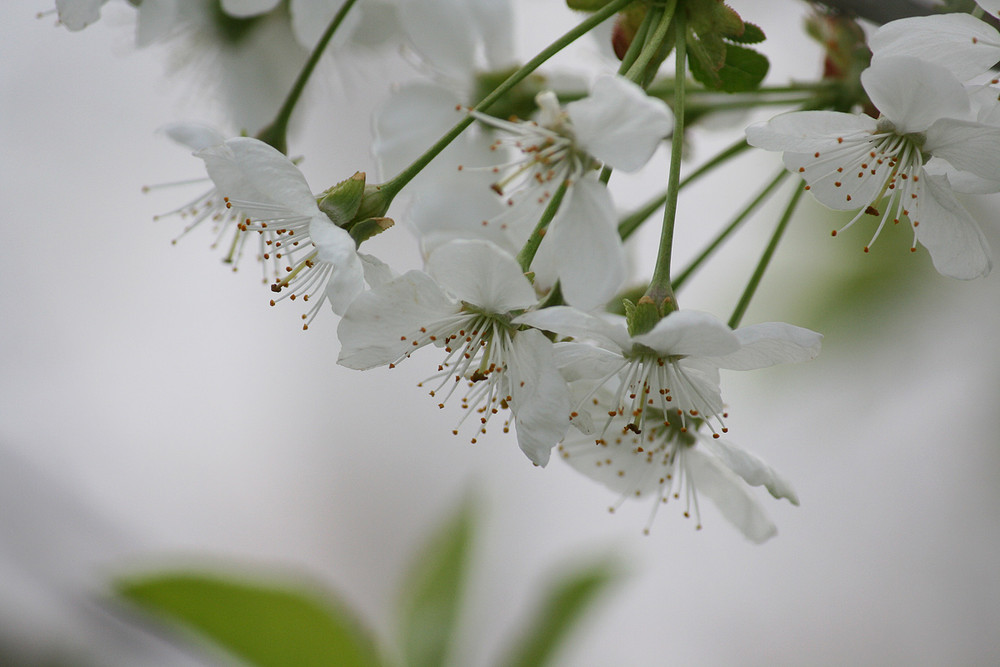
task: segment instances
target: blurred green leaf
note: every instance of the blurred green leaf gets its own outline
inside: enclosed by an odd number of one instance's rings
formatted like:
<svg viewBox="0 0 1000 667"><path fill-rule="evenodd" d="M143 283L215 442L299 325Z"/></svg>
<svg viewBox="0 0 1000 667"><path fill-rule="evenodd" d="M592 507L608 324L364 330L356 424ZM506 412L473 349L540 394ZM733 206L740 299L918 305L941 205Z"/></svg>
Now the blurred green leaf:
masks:
<svg viewBox="0 0 1000 667"><path fill-rule="evenodd" d="M744 29L743 33L739 35L731 35L727 37L730 41L743 44L750 44L763 42L766 38L762 29L755 24L744 21L743 23Z"/></svg>
<svg viewBox="0 0 1000 667"><path fill-rule="evenodd" d="M726 43L726 51L725 64L718 72L718 76L721 81L721 89L726 92L748 92L757 89L766 75L769 68L769 60L762 54L750 49Z"/></svg>
<svg viewBox="0 0 1000 667"><path fill-rule="evenodd" d="M371 667L381 665L371 637L344 605L325 591L321 594L308 590L248 581L239 581L196 572L164 572L149 576L129 579L118 583L117 590L122 596L148 610L193 628L250 664L262 667Z"/></svg>
<svg viewBox="0 0 1000 667"><path fill-rule="evenodd" d="M465 502L455 516L439 529L431 538L414 564L404 584L401 598L403 652L409 667L439 667L445 663L454 634L474 530L474 512L471 502Z"/></svg>
<svg viewBox="0 0 1000 667"><path fill-rule="evenodd" d="M556 583L546 594L522 638L516 642L507 659L499 663L505 667L544 667L555 657L559 649L569 637L574 628L601 593L620 578L617 568L611 562L604 562L577 570Z"/></svg>

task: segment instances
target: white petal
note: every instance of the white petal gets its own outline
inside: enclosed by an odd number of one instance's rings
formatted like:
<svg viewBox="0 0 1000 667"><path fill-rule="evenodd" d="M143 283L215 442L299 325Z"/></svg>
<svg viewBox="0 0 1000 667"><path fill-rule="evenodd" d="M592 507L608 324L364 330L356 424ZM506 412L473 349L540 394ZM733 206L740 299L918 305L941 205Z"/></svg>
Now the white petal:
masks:
<svg viewBox="0 0 1000 667"><path fill-rule="evenodd" d="M345 0L292 0L290 10L293 30L297 41L304 47L308 49L314 48L332 20L343 4ZM333 38L334 45L343 45L347 40L345 36L351 34L360 21L362 6L348 12Z"/></svg>
<svg viewBox="0 0 1000 667"><path fill-rule="evenodd" d="M426 271L458 299L477 306L490 313L505 313L530 307L536 304L537 300L533 289L514 258L491 242L478 240L457 240L446 244L435 250L427 260Z"/></svg>
<svg viewBox="0 0 1000 667"><path fill-rule="evenodd" d="M410 164L463 117L455 108L463 102L455 93L438 84L429 82L410 82L397 89L373 116L373 130L375 137L371 148L377 160L380 177L384 180L394 176ZM449 159L447 150L435 160L447 161L455 169L460 162ZM421 122L413 122L416 117Z"/></svg>
<svg viewBox="0 0 1000 667"><path fill-rule="evenodd" d="M335 313L341 316L351 303L364 289L364 272L361 261L357 254L355 242L346 231L335 225L324 214L313 218L309 228L310 238L317 248L319 259L331 265L333 269L326 287L326 294Z"/></svg>
<svg viewBox="0 0 1000 667"><path fill-rule="evenodd" d="M280 0L223 0L221 1L223 11L233 17L247 17L262 14L270 11L276 7Z"/></svg>
<svg viewBox="0 0 1000 667"><path fill-rule="evenodd" d="M401 10L402 21L416 50L434 70L459 81L470 81L476 68L476 33L469 29L470 14L464 0L436 0L432 2L411 1L405 4Z"/></svg>
<svg viewBox="0 0 1000 667"><path fill-rule="evenodd" d="M224 142L227 137L211 126L195 123L171 123L159 129L171 139L195 151L201 150Z"/></svg>
<svg viewBox="0 0 1000 667"><path fill-rule="evenodd" d="M496 71L513 65L515 56L513 42L514 32L514 21L512 4L508 1L488 0L467 0L472 22L485 51L486 63L489 69Z"/></svg>
<svg viewBox="0 0 1000 667"><path fill-rule="evenodd" d="M178 14L177 0L155 0L141 3L138 8L138 19L136 31L136 42L138 47L144 47L168 36L177 24Z"/></svg>
<svg viewBox="0 0 1000 667"><path fill-rule="evenodd" d="M904 56L892 56L873 60L871 67L861 72L861 81L872 102L886 118L890 120L900 134L924 131L940 118L966 116L970 111L970 104L963 85L945 68L934 63Z"/></svg>
<svg viewBox="0 0 1000 667"><path fill-rule="evenodd" d="M532 462L540 466L545 466L549 459L551 449L562 439L569 427L570 399L567 384L556 368L553 358L552 344L540 331L529 329L515 333L507 364L507 370L511 381L512 409L519 446Z"/></svg>
<svg viewBox="0 0 1000 667"><path fill-rule="evenodd" d="M991 271L991 252L987 242L977 224L952 194L945 178L929 176L925 173L922 178L923 187L918 194L917 205L911 213L917 240L928 249L934 266L942 275L967 280L985 276Z"/></svg>
<svg viewBox="0 0 1000 667"><path fill-rule="evenodd" d="M801 153L812 153L816 151L825 151L838 146L838 138L869 135L876 130L876 121L868 116L829 111L800 111L782 114L774 117L768 121L749 126L746 130L746 136L749 144L766 150Z"/></svg>
<svg viewBox="0 0 1000 667"><path fill-rule="evenodd" d="M799 506L799 501L797 495L789 482L757 456L722 439L705 438L700 441L700 445L720 459L721 463L737 474L748 484L752 486L764 486L772 496L779 499L786 498L794 505Z"/></svg>
<svg viewBox="0 0 1000 667"><path fill-rule="evenodd" d="M740 328L734 332L741 344L741 349L728 355L712 358L713 363L720 367L735 370L751 370L768 367L780 363L804 362L815 358L820 353L822 335L807 329L783 323L763 323Z"/></svg>
<svg viewBox="0 0 1000 667"><path fill-rule="evenodd" d="M668 106L661 100L651 97L639 86L620 76L604 75L596 80L588 97L566 105L577 139L586 152L613 167L628 172L634 171L645 165L661 142L671 131L673 115Z"/></svg>
<svg viewBox="0 0 1000 667"><path fill-rule="evenodd" d="M671 313L657 322L651 331L634 337L634 341L664 355L678 355L698 357L710 356L715 357L737 351L741 347L738 339L729 327L710 314L692 310L679 310Z"/></svg>
<svg viewBox="0 0 1000 667"><path fill-rule="evenodd" d="M631 350L632 342L624 325L611 323L599 317L569 306L556 306L537 311L528 312L512 320L516 324L525 324L546 331L550 331L565 337L571 337L586 340L594 340L618 352Z"/></svg>
<svg viewBox="0 0 1000 667"><path fill-rule="evenodd" d="M1000 0L976 0L977 4L986 11L995 16L1000 16Z"/></svg>
<svg viewBox="0 0 1000 667"><path fill-rule="evenodd" d="M72 31L79 31L100 18L101 7L106 0L56 0L56 6L60 22Z"/></svg>
<svg viewBox="0 0 1000 667"><path fill-rule="evenodd" d="M553 345L554 362L567 382L590 379L598 379L603 378L621 369L625 362L621 354L591 345L575 342L558 342Z"/></svg>
<svg viewBox="0 0 1000 667"><path fill-rule="evenodd" d="M606 304L618 291L626 278L625 253L616 227L617 219L611 199L606 187L596 179L584 178L571 185L556 215L550 224L542 246L548 245L548 252L540 258L536 255L535 261L551 260L559 278L563 295L567 303L587 311Z"/></svg>
<svg viewBox="0 0 1000 667"><path fill-rule="evenodd" d="M994 45L1000 42L1000 33L984 22L961 12L934 16L905 18L888 23L877 30L870 40L870 45L876 58L891 56L909 56L931 61L946 68L962 81L966 81L990 69L1000 58L1000 48Z"/></svg>
<svg viewBox="0 0 1000 667"><path fill-rule="evenodd" d="M364 274L364 281L371 287L377 287L386 283L398 277L389 265L372 255L361 253L357 253L362 263Z"/></svg>
<svg viewBox="0 0 1000 667"><path fill-rule="evenodd" d="M980 123L946 118L937 121L927 131L927 139L923 148L934 156L945 159L958 169L972 173L982 178L992 181L1000 181L1000 127L990 127Z"/></svg>
<svg viewBox="0 0 1000 667"><path fill-rule="evenodd" d="M818 159L815 154L784 153L783 163L790 172L800 174L809 185L811 194L825 206L838 210L856 210L876 201L893 168L889 160L883 160L881 164L870 158L871 146L866 142L852 144L852 149L831 155L833 148L820 152Z"/></svg>
<svg viewBox="0 0 1000 667"><path fill-rule="evenodd" d="M276 149L256 139L245 137L236 137L218 145L201 150L196 154L205 160L208 172L221 193L232 198L254 202L278 204L297 214L310 218L319 214L319 209L304 177L295 165Z"/></svg>
<svg viewBox="0 0 1000 667"><path fill-rule="evenodd" d="M777 534L777 528L768 517L740 478L723 465L718 460L699 451L697 447L685 451L684 456L688 471L699 495L704 495L711 499L725 518L742 532L752 542L760 544Z"/></svg>
<svg viewBox="0 0 1000 667"><path fill-rule="evenodd" d="M431 277L420 271L411 271L390 282L360 294L347 309L338 327L338 335L341 345L338 363L349 368L364 370L394 362L413 348L411 340L401 340L401 336L408 336L419 329L461 311L461 305L450 298Z"/></svg>
<svg viewBox="0 0 1000 667"><path fill-rule="evenodd" d="M458 239L483 239L494 243L513 256L519 251L520 247L513 244L502 223L490 221L504 212L504 208L489 185L495 177L488 180L475 173L465 171L458 175L450 174L438 179L432 179L416 193L416 198L409 210L409 218L419 234L423 251L428 254L447 242Z"/></svg>

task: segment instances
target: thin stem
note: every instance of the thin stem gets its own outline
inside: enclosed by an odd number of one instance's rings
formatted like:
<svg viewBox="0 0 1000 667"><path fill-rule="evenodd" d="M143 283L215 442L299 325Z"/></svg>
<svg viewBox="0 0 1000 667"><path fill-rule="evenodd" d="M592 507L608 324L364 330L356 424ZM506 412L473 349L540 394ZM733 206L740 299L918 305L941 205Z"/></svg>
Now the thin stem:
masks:
<svg viewBox="0 0 1000 667"><path fill-rule="evenodd" d="M675 123L671 143L671 159L668 176L667 190L660 242L656 262L650 284L645 293L663 314L678 309L670 283L670 264L680 178L680 167L684 130L684 117L686 58L686 29L684 11L675 13L673 21L676 32L675 61L675 77L679 84L675 91L674 104Z"/></svg>
<svg viewBox="0 0 1000 667"><path fill-rule="evenodd" d="M652 199L639 209L621 220L618 227L620 237L624 240L637 230L640 225L654 213L660 207L667 202L669 189L662 194ZM740 139L707 161L678 183L678 190L682 189L689 184L721 164L749 148L749 146L744 139Z"/></svg>
<svg viewBox="0 0 1000 667"><path fill-rule="evenodd" d="M748 205L732 220L730 224L719 233L705 248L672 282L672 286L675 291L679 291L681 287L687 280L743 222L773 191L789 174L783 168Z"/></svg>
<svg viewBox="0 0 1000 667"><path fill-rule="evenodd" d="M662 8L658 7L650 7L647 11L622 60L617 74L624 76L641 52L646 40L650 27L657 16L662 12Z"/></svg>
<svg viewBox="0 0 1000 667"><path fill-rule="evenodd" d="M730 329L738 327L757 289L780 240L785 231L797 205L804 191L803 187L796 187L788 204L743 293L728 323Z"/></svg>
<svg viewBox="0 0 1000 667"><path fill-rule="evenodd" d="M291 115L300 98L309 79L318 64L323 53L350 9L355 4L356 0L346 0L332 20L316 45L292 86L282 106L279 110L274 120L257 134L257 138L269 144L283 153L287 153L287 130Z"/></svg>
<svg viewBox="0 0 1000 667"><path fill-rule="evenodd" d="M547 227L557 212L569 185L568 181L563 181L546 207L539 221L523 247L518 254L517 259L523 272L527 273L545 233Z"/></svg>
<svg viewBox="0 0 1000 667"><path fill-rule="evenodd" d="M636 0L613 0L559 38L511 75L492 92L477 104L472 110L482 112L486 110L496 101L533 72L550 58L571 43L631 3ZM468 127L474 122L474 116L468 114L423 154L399 174L381 186L380 190L392 198L442 151Z"/></svg>
<svg viewBox="0 0 1000 667"><path fill-rule="evenodd" d="M648 66L656 54L665 39L670 25L674 17L677 0L672 0L665 8L651 37L644 43L642 51L623 76L637 83L641 83L644 77Z"/></svg>

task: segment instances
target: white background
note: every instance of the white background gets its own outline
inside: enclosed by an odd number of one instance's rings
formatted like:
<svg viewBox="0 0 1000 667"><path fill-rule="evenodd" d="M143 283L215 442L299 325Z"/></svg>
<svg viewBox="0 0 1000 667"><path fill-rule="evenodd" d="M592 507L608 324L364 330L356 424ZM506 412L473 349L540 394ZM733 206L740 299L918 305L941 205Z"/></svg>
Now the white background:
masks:
<svg viewBox="0 0 1000 667"><path fill-rule="evenodd" d="M474 446L449 434L459 410L438 410L415 384L437 363L418 356L393 371L356 372L337 366L336 317L325 312L303 333L294 304L272 309L252 262L232 275L202 229L171 246L181 223L150 218L181 203L191 190L142 195L141 185L197 176L200 164L153 130L174 120L223 121L216 95L235 81L220 81L208 51L185 50L182 67L166 67L187 40L135 52L127 9L108 7L102 22L75 34L33 16L48 7L41 1L0 4L0 181L5 247L0 265L0 650L29 663L58 653L103 664L136 664L138 654L110 642L76 595L106 590L109 577L177 561L273 568L320 580L350 600L385 640L394 629L394 595L408 560L431 529L471 491L478 493L483 516L456 664L491 665L551 577L589 557L614 554L627 564L628 580L592 614L561 662L565 665L984 664L996 659L1000 621L1000 455L997 450L997 275L966 285L935 275L923 250L912 258L914 281L882 285L886 298L826 331L824 354L815 363L723 377L733 440L755 451L792 480L803 502L799 508L761 496L781 533L763 547L749 544L704 502L702 532L668 505L645 538L646 505L606 513L615 496L555 460L547 469L532 468L511 439L494 434ZM291 145L315 191L373 164L367 151L369 112L411 69L392 53L385 64L347 62L325 67ZM847 246L856 260L870 230L832 241L819 209L807 202L745 322L781 320L812 327ZM682 197L677 242L679 265L778 167L776 156L757 155ZM780 210L777 206L760 215L681 300L726 318ZM767 30L773 82L817 74L821 57L800 33L804 2L732 3ZM527 3L521 32L526 52L551 40L573 22L556 4ZM372 247L401 270L419 264L414 239L401 225ZM665 159L652 182L623 178L616 195L623 210L658 189ZM732 135L694 135L694 159L707 158ZM997 247L995 203L970 202ZM263 89L241 109L251 116L275 97ZM884 260L892 244L882 240L863 262ZM565 57L550 69L574 68Z"/></svg>

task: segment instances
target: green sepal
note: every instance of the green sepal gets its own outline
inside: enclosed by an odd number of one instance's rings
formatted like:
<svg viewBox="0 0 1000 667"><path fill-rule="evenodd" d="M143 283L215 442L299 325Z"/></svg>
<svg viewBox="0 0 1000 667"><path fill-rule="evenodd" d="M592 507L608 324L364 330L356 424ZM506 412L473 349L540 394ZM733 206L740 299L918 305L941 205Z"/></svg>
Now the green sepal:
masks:
<svg viewBox="0 0 1000 667"><path fill-rule="evenodd" d="M355 243L359 246L365 241L381 233L394 225L394 220L387 217L381 217L377 218L370 218L356 222L351 224L349 231L350 236L354 239Z"/></svg>
<svg viewBox="0 0 1000 667"><path fill-rule="evenodd" d="M765 41L766 37L762 29L755 24L743 21L743 25L744 29L742 34L737 36L727 35L726 38L733 42L741 44L753 44Z"/></svg>
<svg viewBox="0 0 1000 667"><path fill-rule="evenodd" d="M316 200L320 209L335 225L346 228L355 218L361 205L365 190L366 173L359 171L349 178L331 187L322 193Z"/></svg>
<svg viewBox="0 0 1000 667"><path fill-rule="evenodd" d="M661 318L661 314L660 310L649 296L644 296L630 309L626 304L626 319L628 331L630 336L637 336L652 330Z"/></svg>

